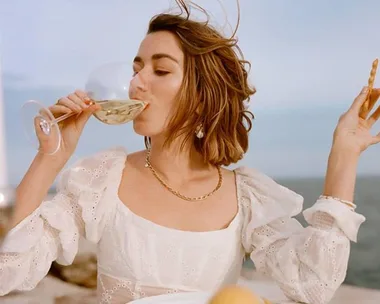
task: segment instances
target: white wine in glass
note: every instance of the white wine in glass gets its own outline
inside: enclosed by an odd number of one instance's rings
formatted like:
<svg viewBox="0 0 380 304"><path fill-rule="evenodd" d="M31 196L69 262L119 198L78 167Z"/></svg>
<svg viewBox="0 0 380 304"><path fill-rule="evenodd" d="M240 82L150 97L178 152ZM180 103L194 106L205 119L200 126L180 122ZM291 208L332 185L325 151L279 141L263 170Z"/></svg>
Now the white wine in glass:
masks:
<svg viewBox="0 0 380 304"><path fill-rule="evenodd" d="M138 74L134 77L131 65L124 62L112 62L95 69L89 76L84 89L93 102L100 105L100 109L93 114L98 120L106 124L113 125L118 125L128 123L134 119L146 108L147 104L145 101L130 99L129 96L130 82L135 77L139 77ZM78 113L68 113L55 118L52 112L38 101L30 100L23 105L22 112L24 127L27 137L38 150L46 154L55 154L60 148L62 138L59 123ZM41 139L50 142L44 145L44 150L41 151Z"/></svg>
<svg viewBox="0 0 380 304"><path fill-rule="evenodd" d="M104 100L96 102L101 108L100 110L96 111L93 115L99 120L104 123L112 125L124 124L134 119L146 106L145 102L137 100L133 100L129 99L130 100Z"/></svg>

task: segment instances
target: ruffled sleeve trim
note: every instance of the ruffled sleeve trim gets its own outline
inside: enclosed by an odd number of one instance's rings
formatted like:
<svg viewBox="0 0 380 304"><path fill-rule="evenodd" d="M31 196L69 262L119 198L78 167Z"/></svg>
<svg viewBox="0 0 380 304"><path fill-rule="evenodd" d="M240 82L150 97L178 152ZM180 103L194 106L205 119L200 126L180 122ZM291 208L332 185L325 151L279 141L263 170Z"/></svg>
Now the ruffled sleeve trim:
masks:
<svg viewBox="0 0 380 304"><path fill-rule="evenodd" d="M43 202L40 207L9 231L1 247L0 251L21 254L34 251L43 251L38 248L48 248L51 253L51 257L61 264L67 265L72 263L78 250L79 239L82 228L79 221L75 219L75 211L72 213L72 208L64 195L59 194L51 201Z"/></svg>
<svg viewBox="0 0 380 304"><path fill-rule="evenodd" d="M310 208L305 210L303 213L305 220L311 225L317 227L323 225L320 221L321 217L315 216L319 213L326 213L332 217L335 221L336 225L340 228L351 241L357 242L357 237L358 231L361 225L365 220L364 216L360 214L355 212L346 205L332 198L321 198Z"/></svg>

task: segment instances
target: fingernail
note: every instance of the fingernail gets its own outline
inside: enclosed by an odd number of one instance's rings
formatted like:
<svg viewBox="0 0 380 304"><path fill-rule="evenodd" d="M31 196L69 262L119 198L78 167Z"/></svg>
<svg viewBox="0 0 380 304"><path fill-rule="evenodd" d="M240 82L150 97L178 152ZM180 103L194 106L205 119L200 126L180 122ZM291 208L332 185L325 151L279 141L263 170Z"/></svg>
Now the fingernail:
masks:
<svg viewBox="0 0 380 304"><path fill-rule="evenodd" d="M367 93L368 91L368 87L366 86L364 87L363 87L362 91L363 93Z"/></svg>

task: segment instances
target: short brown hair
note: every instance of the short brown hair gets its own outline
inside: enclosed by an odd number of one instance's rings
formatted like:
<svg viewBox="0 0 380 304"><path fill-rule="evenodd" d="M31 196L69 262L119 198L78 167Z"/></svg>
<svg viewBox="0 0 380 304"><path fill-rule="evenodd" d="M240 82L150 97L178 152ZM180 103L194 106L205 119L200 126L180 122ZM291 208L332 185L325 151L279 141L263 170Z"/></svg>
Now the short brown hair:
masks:
<svg viewBox="0 0 380 304"><path fill-rule="evenodd" d="M255 94L255 89L248 84L248 74L245 65L250 67L250 63L244 59L235 37L236 29L231 38L225 38L215 29L209 25L209 18L204 22L190 20L190 13L189 8L184 1L177 0L177 3L181 9L181 14L172 14L164 13L154 16L149 23L148 34L161 31L167 31L173 33L178 39L184 54L184 78L177 99L176 108L169 122L165 145L169 145L180 136L184 138L181 148L191 139L197 151L203 155L205 163L227 166L240 160L248 148L248 133L251 129L254 115L246 109L245 101L249 101L251 95ZM201 124L204 129L204 138L198 139L195 135L195 127ZM145 144L149 146L149 139L145 138Z"/></svg>

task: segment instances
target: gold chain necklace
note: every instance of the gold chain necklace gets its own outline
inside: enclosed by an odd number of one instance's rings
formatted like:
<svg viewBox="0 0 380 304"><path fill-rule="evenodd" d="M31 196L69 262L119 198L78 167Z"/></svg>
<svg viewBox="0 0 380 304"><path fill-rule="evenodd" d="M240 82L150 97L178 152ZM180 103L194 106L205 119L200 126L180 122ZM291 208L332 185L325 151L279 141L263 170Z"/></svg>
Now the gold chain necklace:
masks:
<svg viewBox="0 0 380 304"><path fill-rule="evenodd" d="M152 166L150 162L150 151L149 149L147 150L145 167L149 168L158 181L168 190L175 195L180 198L189 201L198 201L203 200L209 197L215 193L221 187L223 180L223 178L220 166L217 166L218 173L219 177L219 180L217 185L214 190L209 193L206 194L198 197L190 197L183 195L168 185L158 174Z"/></svg>

